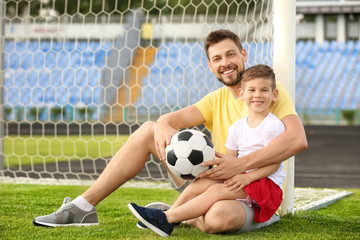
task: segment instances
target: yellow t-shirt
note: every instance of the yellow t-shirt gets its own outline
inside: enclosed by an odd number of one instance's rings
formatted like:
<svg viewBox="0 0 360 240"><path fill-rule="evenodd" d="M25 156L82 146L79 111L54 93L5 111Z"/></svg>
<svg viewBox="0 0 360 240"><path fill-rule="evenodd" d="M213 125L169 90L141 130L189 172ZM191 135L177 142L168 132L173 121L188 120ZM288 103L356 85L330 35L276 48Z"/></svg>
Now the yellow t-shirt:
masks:
<svg viewBox="0 0 360 240"><path fill-rule="evenodd" d="M194 104L200 111L205 119L205 124L212 134L212 140L217 151L226 154L226 149L225 145L229 127L236 121L248 114L248 108L244 101L239 99L235 99L226 86L219 89L207 95L201 100ZM271 104L270 108L270 112L277 116L280 119L288 115L297 115L294 105L288 93L282 84L277 84L277 88L279 92L276 102Z"/></svg>

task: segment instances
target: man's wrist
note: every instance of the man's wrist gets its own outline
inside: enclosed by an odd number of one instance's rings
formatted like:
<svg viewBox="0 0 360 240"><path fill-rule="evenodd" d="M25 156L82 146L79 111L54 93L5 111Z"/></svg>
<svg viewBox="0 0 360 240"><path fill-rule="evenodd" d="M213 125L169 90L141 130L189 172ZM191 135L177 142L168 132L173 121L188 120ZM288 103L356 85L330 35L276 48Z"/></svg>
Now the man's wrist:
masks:
<svg viewBox="0 0 360 240"><path fill-rule="evenodd" d="M249 164L250 160L248 156L250 155L245 155L247 156L244 156L240 158L238 158L241 162L242 170L241 168L242 172L247 172L245 171L249 170L253 168L250 168Z"/></svg>

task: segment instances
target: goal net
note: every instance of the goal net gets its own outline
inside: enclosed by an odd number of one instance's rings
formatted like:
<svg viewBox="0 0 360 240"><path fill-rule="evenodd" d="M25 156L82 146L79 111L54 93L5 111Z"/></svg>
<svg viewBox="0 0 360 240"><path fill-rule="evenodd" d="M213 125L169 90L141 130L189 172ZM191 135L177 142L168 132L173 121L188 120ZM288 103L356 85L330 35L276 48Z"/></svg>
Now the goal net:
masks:
<svg viewBox="0 0 360 240"><path fill-rule="evenodd" d="M104 168L109 160L125 142L130 134L143 122L156 119L161 115L195 103L208 93L222 86L208 68L203 42L209 32L221 28L232 30L239 35L249 56L247 66L262 63L272 65L272 40L273 36L272 17L273 13L271 1L167 1L97 1L93 0L67 1L2 1L1 58L3 69L1 76L1 139L2 143L1 174L6 177L17 178L79 180L95 180ZM158 160L150 157L143 171L136 177L140 180L166 181L168 177ZM206 131L205 126L197 126L199 130Z"/></svg>
<svg viewBox="0 0 360 240"><path fill-rule="evenodd" d="M208 93L221 86L208 68L202 42L210 31L222 28L231 30L238 34L249 57L246 67L260 63L273 65L273 44L274 20L273 1L217 0L122 1L68 0L23 0L19 1L0 1L1 64L0 85L0 176L4 181L19 182L34 181L38 183L61 184L67 183L74 184L82 183L89 184L97 178L111 158L127 139L143 122L156 119L161 115L195 103ZM157 159L151 156L144 168L134 180L164 182L168 180L168 175ZM207 132L205 126L197 126L199 130Z"/></svg>

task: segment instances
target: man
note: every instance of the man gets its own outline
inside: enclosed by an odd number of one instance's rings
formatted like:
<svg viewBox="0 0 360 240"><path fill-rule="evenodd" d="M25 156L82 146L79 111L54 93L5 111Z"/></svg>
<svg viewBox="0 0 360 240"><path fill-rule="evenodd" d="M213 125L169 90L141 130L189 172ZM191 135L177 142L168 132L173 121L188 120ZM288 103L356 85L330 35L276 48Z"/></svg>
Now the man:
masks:
<svg viewBox="0 0 360 240"><path fill-rule="evenodd" d="M236 34L227 30L216 30L207 36L204 47L208 58L208 66L215 75L225 86L209 94L196 104L184 108L161 116L156 122L147 122L131 135L126 143L118 151L92 186L72 202L67 198L59 210L49 215L35 218L33 224L43 226L92 225L98 224L95 206L120 186L137 175L143 167L149 155L152 154L158 157L162 163L165 163L165 146L170 143L171 136L180 129L194 126L204 123L212 133L212 139L218 154L217 159L206 163L206 165L218 165L199 176L214 179L226 179L250 169L278 163L307 148L307 142L303 126L300 119L297 115L293 104L284 87L278 84L279 94L278 100L271 106L270 111L278 117L285 124L286 131L264 148L241 158L223 156L225 149L225 143L229 126L248 113L244 103L240 101L238 91L241 85L239 74L244 71L247 54ZM253 220L254 210L235 200L223 200L215 203L204 216L198 218L187 223L209 233L245 231L253 230L272 223L279 219L275 216L261 225L255 224ZM185 181L176 177L168 170L167 165L163 164L169 172L173 188L180 192L188 185ZM141 150L137 146L142 146Z"/></svg>

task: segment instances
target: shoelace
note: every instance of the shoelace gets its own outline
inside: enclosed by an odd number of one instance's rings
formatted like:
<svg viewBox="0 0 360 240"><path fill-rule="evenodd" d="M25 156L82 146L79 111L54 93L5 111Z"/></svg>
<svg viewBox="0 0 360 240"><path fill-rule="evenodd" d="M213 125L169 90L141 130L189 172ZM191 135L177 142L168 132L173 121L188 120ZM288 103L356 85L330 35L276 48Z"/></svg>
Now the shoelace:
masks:
<svg viewBox="0 0 360 240"><path fill-rule="evenodd" d="M61 212L63 209L70 205L71 201L71 198L70 197L66 197L64 200L62 205L61 206L56 212L57 213Z"/></svg>

